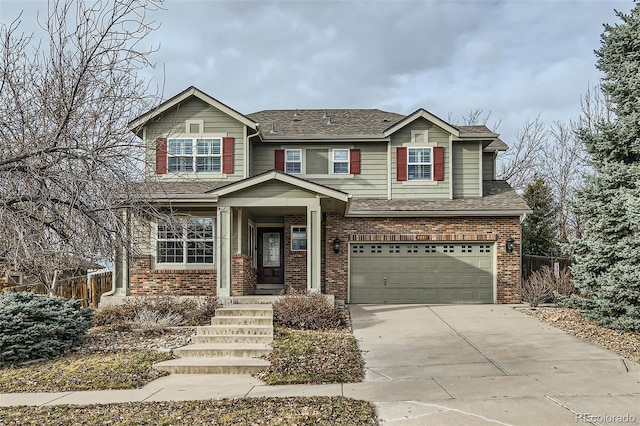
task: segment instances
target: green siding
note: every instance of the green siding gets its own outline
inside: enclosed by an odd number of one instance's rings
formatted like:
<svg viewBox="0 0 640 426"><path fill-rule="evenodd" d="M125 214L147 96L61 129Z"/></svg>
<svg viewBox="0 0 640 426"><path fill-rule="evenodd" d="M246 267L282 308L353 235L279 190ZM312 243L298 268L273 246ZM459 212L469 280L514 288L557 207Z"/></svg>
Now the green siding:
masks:
<svg viewBox="0 0 640 426"><path fill-rule="evenodd" d="M481 189L480 170L480 142L454 142L453 147L453 194L454 198L474 197L479 197Z"/></svg>
<svg viewBox="0 0 640 426"><path fill-rule="evenodd" d="M204 120L204 132L209 133L226 135L235 138L234 151L234 173L227 176L223 183L236 181L243 178L244 157L244 138L243 125L223 112L196 98L190 98L173 108L163 113L158 121L149 122L146 127L146 143L148 147L146 161L148 174L154 174L155 166L155 141L157 137L172 135L189 136L186 132L186 120ZM178 176L171 174L157 176L164 180L176 180L185 179L185 176ZM221 174L212 175L202 174L197 178L214 180L221 179Z"/></svg>
<svg viewBox="0 0 640 426"><path fill-rule="evenodd" d="M391 136L392 151L391 156L392 165L391 170L392 180L392 198L413 198L436 199L448 199L450 195L450 181L449 158L451 154L450 147L450 134L434 125L422 118L421 118L406 126ZM415 181L405 182L399 182L396 180L397 172L397 148L404 146L411 142L411 130L418 131L428 130L428 142L416 142L416 146L444 146L445 177L445 181L419 183Z"/></svg>
<svg viewBox="0 0 640 426"><path fill-rule="evenodd" d="M483 167L482 176L483 180L496 180L496 172L495 168L496 164L495 159L495 154L491 152L483 153Z"/></svg>
<svg viewBox="0 0 640 426"><path fill-rule="evenodd" d="M274 169L274 153L276 149L285 148L307 148L315 150L325 150L328 157L330 149L339 148L350 148L361 149L361 174L346 176L332 175L328 173L322 174L303 174L298 176L310 181L352 194L355 197L386 197L387 193L387 144L374 142L368 143L320 144L310 144L306 145L299 143L289 145L271 144L254 142L252 148L254 173L257 174ZM313 170L323 166L315 164Z"/></svg>
<svg viewBox="0 0 640 426"><path fill-rule="evenodd" d="M288 184L280 182L266 182L256 187L253 187L233 193L233 198L256 198L260 199L279 198L294 198L298 199L303 198L315 198L317 194L300 189L298 189ZM280 205L280 203L274 200L274 205Z"/></svg>

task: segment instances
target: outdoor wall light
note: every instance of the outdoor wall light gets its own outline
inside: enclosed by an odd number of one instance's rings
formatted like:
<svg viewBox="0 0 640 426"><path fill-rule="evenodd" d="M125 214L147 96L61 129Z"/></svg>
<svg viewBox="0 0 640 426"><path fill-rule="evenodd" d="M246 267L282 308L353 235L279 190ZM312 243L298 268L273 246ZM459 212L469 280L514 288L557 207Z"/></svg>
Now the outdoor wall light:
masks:
<svg viewBox="0 0 640 426"><path fill-rule="evenodd" d="M340 251L340 247L341 241L340 239L336 237L333 241L333 249L335 253L339 253Z"/></svg>
<svg viewBox="0 0 640 426"><path fill-rule="evenodd" d="M508 237L506 240L506 247L505 247L507 252L510 253L514 251L515 243L515 241L513 237Z"/></svg>

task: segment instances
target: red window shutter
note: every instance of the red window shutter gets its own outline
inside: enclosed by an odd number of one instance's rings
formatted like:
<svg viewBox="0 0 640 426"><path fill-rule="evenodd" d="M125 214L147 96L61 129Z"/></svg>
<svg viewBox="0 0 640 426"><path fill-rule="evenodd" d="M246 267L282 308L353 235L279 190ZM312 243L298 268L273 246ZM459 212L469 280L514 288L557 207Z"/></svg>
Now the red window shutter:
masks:
<svg viewBox="0 0 640 426"><path fill-rule="evenodd" d="M398 147L397 150L397 181L407 181L407 147Z"/></svg>
<svg viewBox="0 0 640 426"><path fill-rule="evenodd" d="M279 171L284 172L285 168L285 150L283 149L276 149L275 152L275 169Z"/></svg>
<svg viewBox="0 0 640 426"><path fill-rule="evenodd" d="M444 147L433 147L433 173L435 181L444 181Z"/></svg>
<svg viewBox="0 0 640 426"><path fill-rule="evenodd" d="M167 138L160 137L156 139L156 174L167 174Z"/></svg>
<svg viewBox="0 0 640 426"><path fill-rule="evenodd" d="M350 173L353 174L360 174L360 160L361 156L360 149L350 149Z"/></svg>
<svg viewBox="0 0 640 426"><path fill-rule="evenodd" d="M234 137L223 137L222 152L222 173L229 174L234 174Z"/></svg>

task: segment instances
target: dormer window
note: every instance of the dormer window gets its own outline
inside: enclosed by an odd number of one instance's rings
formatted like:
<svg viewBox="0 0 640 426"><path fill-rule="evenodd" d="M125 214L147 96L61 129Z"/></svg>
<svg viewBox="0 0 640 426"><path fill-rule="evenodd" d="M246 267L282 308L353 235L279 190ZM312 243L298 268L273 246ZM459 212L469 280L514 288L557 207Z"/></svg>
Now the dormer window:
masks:
<svg viewBox="0 0 640 426"><path fill-rule="evenodd" d="M423 148L408 148L408 159L407 163L408 171L407 176L408 180L432 180L432 147L425 147Z"/></svg>

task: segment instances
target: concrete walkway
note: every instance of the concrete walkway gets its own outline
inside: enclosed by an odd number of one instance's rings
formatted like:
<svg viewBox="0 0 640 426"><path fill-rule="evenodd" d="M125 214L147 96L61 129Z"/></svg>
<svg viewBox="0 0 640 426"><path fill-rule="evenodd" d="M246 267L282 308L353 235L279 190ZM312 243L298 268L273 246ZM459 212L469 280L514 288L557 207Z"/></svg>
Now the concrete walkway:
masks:
<svg viewBox="0 0 640 426"><path fill-rule="evenodd" d="M640 366L625 360L620 356L546 325L507 306L486 305L442 306L408 305L351 305L354 333L364 353L367 370L365 382L352 384L271 386L249 376L237 375L173 375L164 377L136 390L94 391L25 394L0 394L0 406L23 405L78 404L274 396L342 396L373 401L384 424L401 425L473 425L496 424L532 425L640 423Z"/></svg>

